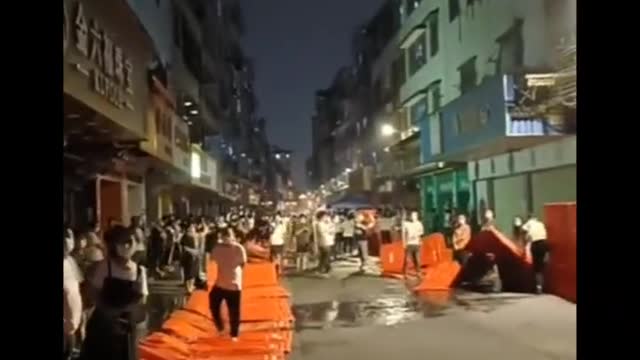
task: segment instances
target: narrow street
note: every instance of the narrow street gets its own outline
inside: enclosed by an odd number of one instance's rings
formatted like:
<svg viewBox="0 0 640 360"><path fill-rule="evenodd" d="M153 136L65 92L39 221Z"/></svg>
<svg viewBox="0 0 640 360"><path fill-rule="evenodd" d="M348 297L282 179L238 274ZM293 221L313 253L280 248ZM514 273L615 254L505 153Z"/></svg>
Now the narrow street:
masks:
<svg viewBox="0 0 640 360"><path fill-rule="evenodd" d="M289 359L296 360L347 359L364 358L372 360L405 359L467 359L475 357L481 359L576 359L576 306L552 295L541 296L509 293L484 294L459 291L413 294L402 281L383 278L373 272L365 274L359 274L356 261L341 261L335 263L332 275L326 279L312 274L288 276L282 281L292 294L292 307L295 317L293 349ZM148 331L156 331L173 311L180 309L185 302L183 286L176 280L150 281Z"/></svg>
<svg viewBox="0 0 640 360"><path fill-rule="evenodd" d="M290 359L323 359L453 359L576 359L576 305L550 295L539 296L524 294L479 294L466 292L411 294L401 281L369 276L347 276L338 272L338 276L327 279L308 277L294 277L286 279L286 284L293 294L293 307L296 320L293 350Z"/></svg>

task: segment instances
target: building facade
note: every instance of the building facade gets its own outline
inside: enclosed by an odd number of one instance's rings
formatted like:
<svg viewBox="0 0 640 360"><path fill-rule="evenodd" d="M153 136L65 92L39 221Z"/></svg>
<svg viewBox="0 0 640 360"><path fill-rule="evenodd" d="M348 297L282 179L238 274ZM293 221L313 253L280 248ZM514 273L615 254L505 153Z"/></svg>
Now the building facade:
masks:
<svg viewBox="0 0 640 360"><path fill-rule="evenodd" d="M533 212L541 213L543 202L575 200L575 140L570 123L575 121L575 113L567 106L552 103L551 94L558 69L557 48L562 38L575 34L575 1L525 1L493 2L448 0L444 1L424 1L400 2L402 25L384 52L375 71L383 74L394 70L386 59L404 59L404 65L398 97L399 111L406 113L394 124L402 141L393 147L404 147L408 138L419 142L419 156L412 154L407 171L411 177L419 179L421 208L433 229L443 226L445 210L476 214L487 208L494 208L501 228L508 229L514 217ZM562 189L550 190L546 184L552 179L565 185Z"/></svg>
<svg viewBox="0 0 640 360"><path fill-rule="evenodd" d="M545 202L575 200L575 30L575 0L553 1L549 0L477 1L449 0L388 0L356 36L353 67L356 83L342 99L333 91L324 92L323 101L323 112L317 111L313 121L314 145L308 168L315 186L327 188L337 178L340 192L368 192L372 202L420 209L430 230L440 230L447 210L476 215L486 208L494 208L501 228L508 229L514 216L540 212ZM358 69L367 69L369 79L357 78ZM555 182L564 184L552 190L549 185ZM368 89L364 92L353 91L354 88ZM340 175L347 168L348 176Z"/></svg>
<svg viewBox="0 0 640 360"><path fill-rule="evenodd" d="M71 226L82 227L94 223L106 224L110 220L127 223L131 216L145 213L145 170L135 160L139 153L138 144L146 138L147 128L146 118L150 97L146 71L153 58L154 51L152 41L139 26L135 14L124 0L111 2L107 5L100 1L88 0L69 0L64 2L64 54L63 73L65 158L65 221Z"/></svg>

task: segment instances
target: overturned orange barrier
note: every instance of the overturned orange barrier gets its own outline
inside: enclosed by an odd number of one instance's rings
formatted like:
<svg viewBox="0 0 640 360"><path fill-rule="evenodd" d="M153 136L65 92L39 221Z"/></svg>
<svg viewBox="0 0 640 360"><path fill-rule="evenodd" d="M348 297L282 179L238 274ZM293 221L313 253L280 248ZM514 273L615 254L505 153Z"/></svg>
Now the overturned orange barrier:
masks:
<svg viewBox="0 0 640 360"><path fill-rule="evenodd" d="M486 268L486 258L485 254L492 253L495 257L495 263L497 264L503 291L514 292L531 292L535 289L533 272L530 258L522 249L517 246L509 239L497 230L482 231L472 237L467 249L473 255L466 264L464 274L465 278L480 276L482 271Z"/></svg>
<svg viewBox="0 0 640 360"><path fill-rule="evenodd" d="M139 348L140 360L223 359L251 360L256 359L284 359L285 355L291 351L292 341L293 316L289 302L290 294L279 284L273 263L250 263L245 266L241 307L241 321L239 341L234 343L227 337L222 337L217 335L209 308L209 292L201 291L194 292L183 309L175 311L165 322L160 331L152 334L141 342ZM208 283L211 288L215 282L217 267L215 263L210 263L208 269ZM224 305L222 311L223 318L227 319L226 308Z"/></svg>
<svg viewBox="0 0 640 360"><path fill-rule="evenodd" d="M419 291L449 290L453 286L458 277L462 267L456 261L446 261L427 268L420 284L414 287L414 290Z"/></svg>

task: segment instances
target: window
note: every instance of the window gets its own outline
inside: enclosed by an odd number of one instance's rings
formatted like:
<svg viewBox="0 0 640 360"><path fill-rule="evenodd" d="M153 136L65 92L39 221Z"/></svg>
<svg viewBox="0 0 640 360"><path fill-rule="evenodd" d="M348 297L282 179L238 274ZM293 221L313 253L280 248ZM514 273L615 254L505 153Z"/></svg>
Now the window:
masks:
<svg viewBox="0 0 640 360"><path fill-rule="evenodd" d="M460 8L460 0L449 0L449 18L450 22L452 22L457 18L460 16L461 9Z"/></svg>
<svg viewBox="0 0 640 360"><path fill-rule="evenodd" d="M424 33L418 37L413 44L409 47L408 51L409 59L409 75L411 76L415 74L426 62L426 37Z"/></svg>
<svg viewBox="0 0 640 360"><path fill-rule="evenodd" d="M429 32L430 53L431 57L435 56L439 50L439 40L438 19L439 13L437 9L428 15L427 21Z"/></svg>
<svg viewBox="0 0 640 360"><path fill-rule="evenodd" d="M393 63L392 68L392 88L394 92L398 91L405 81L406 74L406 70L405 59L402 53Z"/></svg>
<svg viewBox="0 0 640 360"><path fill-rule="evenodd" d="M425 97L410 107L411 126L418 126L419 122L423 121L428 111L428 107L427 98Z"/></svg>
<svg viewBox="0 0 640 360"><path fill-rule="evenodd" d="M429 116L429 127L430 145L431 155L439 155L442 151L442 146L441 115L439 112L433 114Z"/></svg>
<svg viewBox="0 0 640 360"><path fill-rule="evenodd" d="M469 60L462 65L459 69L460 77L460 89L461 93L465 93L477 85L477 78L478 77L476 69L476 57L474 56Z"/></svg>
<svg viewBox="0 0 640 360"><path fill-rule="evenodd" d="M430 113L434 113L438 111L440 109L441 105L442 94L441 93L441 81L436 81L429 87L431 96L431 104Z"/></svg>

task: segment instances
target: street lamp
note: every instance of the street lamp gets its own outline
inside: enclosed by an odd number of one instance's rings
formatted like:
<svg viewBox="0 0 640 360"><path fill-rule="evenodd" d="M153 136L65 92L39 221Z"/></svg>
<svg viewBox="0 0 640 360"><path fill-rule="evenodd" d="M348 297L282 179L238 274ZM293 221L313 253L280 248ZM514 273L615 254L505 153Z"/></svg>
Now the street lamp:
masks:
<svg viewBox="0 0 640 360"><path fill-rule="evenodd" d="M391 136L396 133L396 129L390 124L383 124L381 127L381 134L386 137Z"/></svg>

